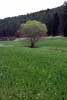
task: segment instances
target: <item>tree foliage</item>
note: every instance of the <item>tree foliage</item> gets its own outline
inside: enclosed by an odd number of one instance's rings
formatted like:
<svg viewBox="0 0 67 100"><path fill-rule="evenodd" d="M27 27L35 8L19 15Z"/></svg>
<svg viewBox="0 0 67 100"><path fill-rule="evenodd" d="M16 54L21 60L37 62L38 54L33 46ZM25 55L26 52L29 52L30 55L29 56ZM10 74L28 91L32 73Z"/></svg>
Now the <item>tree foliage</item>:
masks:
<svg viewBox="0 0 67 100"><path fill-rule="evenodd" d="M22 33L26 34L27 38L28 36L31 42L31 47L34 47L35 46L35 42L41 37L41 35L45 34L45 36L47 32L47 28L46 25L41 23L41 22L35 20L31 20L27 21L25 24L21 24L19 32L20 31Z"/></svg>
<svg viewBox="0 0 67 100"><path fill-rule="evenodd" d="M65 2L64 5L64 36L67 36L67 2Z"/></svg>
<svg viewBox="0 0 67 100"><path fill-rule="evenodd" d="M54 14L53 25L53 36L57 36L58 34L58 30L59 22L59 18L58 13L56 13Z"/></svg>

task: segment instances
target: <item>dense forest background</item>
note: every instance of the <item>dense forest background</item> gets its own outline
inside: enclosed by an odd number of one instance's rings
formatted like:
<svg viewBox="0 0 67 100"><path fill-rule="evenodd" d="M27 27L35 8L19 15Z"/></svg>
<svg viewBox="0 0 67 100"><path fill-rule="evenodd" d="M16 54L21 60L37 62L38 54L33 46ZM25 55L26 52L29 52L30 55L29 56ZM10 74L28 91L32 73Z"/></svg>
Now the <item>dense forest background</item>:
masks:
<svg viewBox="0 0 67 100"><path fill-rule="evenodd" d="M17 31L21 23L24 23L28 20L34 20L41 21L41 22L46 24L48 29L48 36L59 36L57 35L67 36L67 2L65 2L62 6L55 8L51 9L43 10L33 13L25 15L21 15L13 17L6 18L4 19L0 19L0 38L5 37L19 37L20 35ZM21 35L24 36L24 35L25 34Z"/></svg>

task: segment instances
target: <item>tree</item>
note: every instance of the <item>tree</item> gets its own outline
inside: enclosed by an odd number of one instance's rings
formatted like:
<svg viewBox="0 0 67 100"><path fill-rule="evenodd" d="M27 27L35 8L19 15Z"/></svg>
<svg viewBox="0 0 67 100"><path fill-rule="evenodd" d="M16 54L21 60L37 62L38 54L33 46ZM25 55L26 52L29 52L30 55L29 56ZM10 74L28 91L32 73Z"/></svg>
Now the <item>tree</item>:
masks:
<svg viewBox="0 0 67 100"><path fill-rule="evenodd" d="M65 2L64 5L64 36L66 36L67 38L67 2Z"/></svg>
<svg viewBox="0 0 67 100"><path fill-rule="evenodd" d="M35 20L31 20L27 21L25 24L21 24L20 28L20 32L25 34L29 39L31 44L30 45L31 48L34 48L35 46L36 41L42 36L42 35L47 33L47 28L45 24L42 24L42 23Z"/></svg>
<svg viewBox="0 0 67 100"><path fill-rule="evenodd" d="M58 35L57 31L58 32L59 20L59 18L58 13L56 13L54 14L53 27L53 36L57 36Z"/></svg>

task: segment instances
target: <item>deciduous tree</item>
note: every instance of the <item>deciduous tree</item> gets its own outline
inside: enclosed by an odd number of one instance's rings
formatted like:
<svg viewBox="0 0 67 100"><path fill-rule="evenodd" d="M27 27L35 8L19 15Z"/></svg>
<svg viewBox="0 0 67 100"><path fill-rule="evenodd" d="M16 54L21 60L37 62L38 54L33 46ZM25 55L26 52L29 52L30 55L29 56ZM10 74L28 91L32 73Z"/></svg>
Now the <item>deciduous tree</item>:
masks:
<svg viewBox="0 0 67 100"><path fill-rule="evenodd" d="M47 31L47 29L46 25L41 23L41 22L34 20L30 20L28 21L24 24L21 24L20 28L20 32L26 34L27 38L28 37L30 41L30 47L33 48L35 47L35 44L38 39L44 34L46 35Z"/></svg>

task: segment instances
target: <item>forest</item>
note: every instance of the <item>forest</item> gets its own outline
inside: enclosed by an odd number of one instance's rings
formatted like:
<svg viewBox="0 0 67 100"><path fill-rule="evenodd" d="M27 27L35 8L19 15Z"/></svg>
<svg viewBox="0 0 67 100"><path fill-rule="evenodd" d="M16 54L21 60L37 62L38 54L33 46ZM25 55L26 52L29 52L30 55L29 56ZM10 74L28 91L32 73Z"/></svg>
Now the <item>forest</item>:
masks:
<svg viewBox="0 0 67 100"><path fill-rule="evenodd" d="M20 37L20 33L18 34L17 30L19 29L20 25L20 24L24 23L29 20L34 20L41 21L41 22L46 24L48 29L48 36L59 36L57 35L65 36L66 38L67 34L67 2L64 3L64 4L59 7L51 9L42 10L34 13L32 13L25 15L21 15L13 17L3 18L5 19L0 19L0 40L2 38L11 37L15 37L13 38L18 37ZM24 34L21 36L24 37Z"/></svg>

